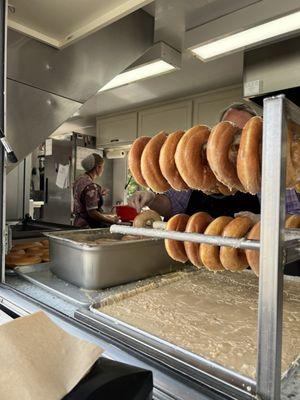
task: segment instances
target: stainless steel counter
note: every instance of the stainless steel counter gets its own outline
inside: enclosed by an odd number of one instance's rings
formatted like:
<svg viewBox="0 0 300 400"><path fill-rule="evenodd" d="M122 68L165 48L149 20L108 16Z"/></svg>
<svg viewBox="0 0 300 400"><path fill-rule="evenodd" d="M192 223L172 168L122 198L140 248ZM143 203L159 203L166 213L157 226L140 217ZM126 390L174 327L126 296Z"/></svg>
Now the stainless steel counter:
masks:
<svg viewBox="0 0 300 400"><path fill-rule="evenodd" d="M16 276L12 276L7 278L7 283L14 286L14 289L4 285L0 285L0 304L5 304L9 302L16 304L28 313L32 313L42 309L61 327L71 334L83 339L90 341L102 347L105 351L103 356L112 359L147 369L151 369L154 376L154 394L153 398L156 400L206 400L213 399L220 400L225 398L213 390L197 385L191 380L141 355L126 347L126 342L122 345L113 341L98 331L79 322L72 318L76 310L76 306L46 292L43 288L35 287L30 283L23 280Z"/></svg>
<svg viewBox="0 0 300 400"><path fill-rule="evenodd" d="M164 365L164 355L154 354L159 362L154 361L150 355L145 356L133 349L132 340L123 335L117 340L111 338L104 326L100 333L99 324L91 319L91 315L87 314L88 318L79 321L74 319L74 315L78 310L78 306L44 289L24 280L17 276L6 276L7 283L13 287L10 289L4 286L0 286L0 297L4 297L16 303L30 312L40 309L46 310L62 327L67 327L70 333L74 332L78 335L99 344L105 349L105 356L119 361L128 363L145 368L151 369L154 374L155 394L154 398L167 400L172 399L188 400L219 399L230 398L213 391L211 391L190 379L188 375L188 370L186 375L175 372L175 369L169 368ZM300 366L297 367L296 373L282 386L282 400L290 400L290 395L294 394L293 400L300 398ZM108 291L102 291L96 295L103 298L108 296L110 292L115 294L119 288L115 288ZM21 294L16 292L17 290L27 297L24 298ZM84 315L86 313L81 310L80 313Z"/></svg>

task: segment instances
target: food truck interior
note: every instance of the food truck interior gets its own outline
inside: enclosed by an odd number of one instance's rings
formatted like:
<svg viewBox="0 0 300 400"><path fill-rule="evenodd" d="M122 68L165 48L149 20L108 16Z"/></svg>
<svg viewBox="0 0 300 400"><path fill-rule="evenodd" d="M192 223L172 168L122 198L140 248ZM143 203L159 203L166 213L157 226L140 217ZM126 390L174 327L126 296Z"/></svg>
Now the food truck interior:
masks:
<svg viewBox="0 0 300 400"><path fill-rule="evenodd" d="M300 399L300 230L300 103L299 86L300 44L300 5L298 0L125 0L43 0L1 0L1 13L0 190L1 259L0 278L0 337L2 323L43 311L60 327L71 334L101 347L104 364L99 370L99 382L105 368L112 368L110 361L128 364L128 373L137 375L125 385L137 388L127 395L133 399L189 400L204 399ZM179 196L176 211L165 215L152 203L160 198L168 199L169 190L185 195L197 193L234 200L236 190L258 195L261 213L240 216L223 213L208 218L202 228L194 222L209 209L199 207L197 215L184 210ZM100 174L91 177L101 190L101 214L115 222L101 228L77 225L74 183L83 176L91 178L83 160L96 160L97 153L104 161ZM252 124L238 126L219 117L229 105L239 103L252 110ZM147 214L127 207L136 204L137 192L152 198L140 205ZM226 167L231 168L239 186L222 179ZM256 174L259 178L256 190L247 189L242 176L250 185ZM294 208L290 211L285 189L294 195ZM216 192L203 183L209 175L214 179ZM184 187L181 193L175 183L174 170ZM164 170L162 166L162 146L167 147ZM136 164L148 188L144 187L135 168ZM84 381L88 391L93 387L93 379ZM293 262L293 275L283 266ZM240 199L239 211L248 211ZM217 259L219 267L212 267L212 258ZM222 139L214 139L222 128ZM233 258L240 264L235 268Z"/></svg>

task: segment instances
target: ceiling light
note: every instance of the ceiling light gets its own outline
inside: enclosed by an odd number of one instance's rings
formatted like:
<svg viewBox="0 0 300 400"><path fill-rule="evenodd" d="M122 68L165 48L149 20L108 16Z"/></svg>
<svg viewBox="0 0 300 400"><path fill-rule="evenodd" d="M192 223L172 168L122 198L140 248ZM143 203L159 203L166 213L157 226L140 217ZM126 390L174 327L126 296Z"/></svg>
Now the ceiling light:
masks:
<svg viewBox="0 0 300 400"><path fill-rule="evenodd" d="M179 52L162 42L156 44L143 56L135 63L131 65L128 69L118 75L110 81L98 91L98 93L122 86L127 84L163 74L180 68L181 56Z"/></svg>
<svg viewBox="0 0 300 400"><path fill-rule="evenodd" d="M175 67L169 64L162 60L158 60L153 62L127 71L118 75L104 86L104 87L99 90L99 92L105 91L113 88L125 85L130 83L148 78L162 74L170 71L175 69Z"/></svg>
<svg viewBox="0 0 300 400"><path fill-rule="evenodd" d="M204 61L211 60L226 54L231 53L251 47L255 44L260 44L272 38L276 38L300 30L300 11L293 13L259 25L242 31L223 38L217 39L205 44L198 45L190 49L197 57Z"/></svg>

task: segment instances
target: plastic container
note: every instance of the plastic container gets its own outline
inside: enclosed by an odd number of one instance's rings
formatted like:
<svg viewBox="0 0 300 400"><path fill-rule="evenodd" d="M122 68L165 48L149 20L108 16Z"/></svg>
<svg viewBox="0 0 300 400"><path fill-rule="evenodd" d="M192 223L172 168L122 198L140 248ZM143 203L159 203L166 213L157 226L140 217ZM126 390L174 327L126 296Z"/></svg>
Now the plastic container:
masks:
<svg viewBox="0 0 300 400"><path fill-rule="evenodd" d="M120 217L121 221L125 222L129 222L134 220L134 219L138 214L135 208L131 207L127 205L119 205L115 206L116 210L116 214Z"/></svg>

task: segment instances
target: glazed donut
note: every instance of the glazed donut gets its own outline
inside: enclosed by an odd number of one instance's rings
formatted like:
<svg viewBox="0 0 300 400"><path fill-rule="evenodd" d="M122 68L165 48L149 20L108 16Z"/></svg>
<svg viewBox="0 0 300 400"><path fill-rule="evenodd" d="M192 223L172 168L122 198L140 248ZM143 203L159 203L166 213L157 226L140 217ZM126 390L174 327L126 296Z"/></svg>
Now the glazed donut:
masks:
<svg viewBox="0 0 300 400"><path fill-rule="evenodd" d="M179 142L184 134L184 131L179 130L170 134L167 138L161 149L159 159L159 163L161 171L163 175L173 189L180 191L185 190L189 188L188 186L182 178L176 166L175 161L175 154L177 146Z"/></svg>
<svg viewBox="0 0 300 400"><path fill-rule="evenodd" d="M9 253L9 255L23 255L25 254L25 250L23 249L16 249L12 248Z"/></svg>
<svg viewBox="0 0 300 400"><path fill-rule="evenodd" d="M39 242L26 242L22 243L18 243L16 244L12 247L12 251L19 250L21 249L26 250L32 247L42 247L42 244Z"/></svg>
<svg viewBox="0 0 300 400"><path fill-rule="evenodd" d="M32 265L36 264L41 263L42 259L41 257L30 255L24 255L26 256L22 256L15 262L16 266L21 266Z"/></svg>
<svg viewBox="0 0 300 400"><path fill-rule="evenodd" d="M217 271L220 270L225 270L221 263L220 258L220 247L203 243L200 246L200 258L205 267L211 270ZM233 219L233 218L226 216L221 216L212 221L205 230L204 234L209 235L217 236L221 235L224 229Z"/></svg>
<svg viewBox="0 0 300 400"><path fill-rule="evenodd" d="M189 218L186 228L185 232L194 233L203 233L207 227L212 221L213 219L208 213L204 212L198 212ZM200 258L200 253L199 248L201 244L192 242L185 241L184 244L185 251L189 260L194 266L199 267L204 266Z"/></svg>
<svg viewBox="0 0 300 400"><path fill-rule="evenodd" d="M43 253L41 257L43 262L49 262L50 260L50 256L49 251L47 251Z"/></svg>
<svg viewBox="0 0 300 400"><path fill-rule="evenodd" d="M287 149L286 172L286 184L287 188L292 188L296 186L300 181L300 126L292 121L288 121Z"/></svg>
<svg viewBox="0 0 300 400"><path fill-rule="evenodd" d="M49 248L49 240L48 239L44 239L39 242L46 248Z"/></svg>
<svg viewBox="0 0 300 400"><path fill-rule="evenodd" d="M143 177L141 170L141 157L144 149L146 145L150 140L152 138L143 136L138 138L137 138L133 143L128 154L128 166L133 177L138 184L142 186L147 187L147 183Z"/></svg>
<svg viewBox="0 0 300 400"><path fill-rule="evenodd" d="M16 262L21 258L25 256L21 254L19 254L12 253L5 256L5 264L6 268L13 268L17 265Z"/></svg>
<svg viewBox="0 0 300 400"><path fill-rule="evenodd" d="M253 271L258 277L259 275L259 251L257 250L252 250L246 249L245 251L248 263ZM285 228L288 229L299 229L300 227L300 215L289 215L286 219L285 224ZM252 240L260 240L260 222L257 222L253 227L249 233L247 237L247 239Z"/></svg>
<svg viewBox="0 0 300 400"><path fill-rule="evenodd" d="M138 240L139 238L140 237L133 235L128 235L130 234L122 236L121 241L127 241Z"/></svg>
<svg viewBox="0 0 300 400"><path fill-rule="evenodd" d="M251 117L243 128L237 158L237 173L239 179L246 191L254 195L260 192L261 184L261 157L262 135L263 125L262 118L258 116Z"/></svg>
<svg viewBox="0 0 300 400"><path fill-rule="evenodd" d="M298 214L294 214L296 215L289 215L286 219L285 224L285 228L288 229L299 229L300 227L300 215Z"/></svg>
<svg viewBox="0 0 300 400"><path fill-rule="evenodd" d="M236 162L237 151L234 151L234 147L238 146L237 142L238 142L240 132L240 128L232 122L226 121L222 121L213 128L209 137L207 145L207 157L210 167L218 180L230 189L237 189L244 192L245 191L237 175Z"/></svg>
<svg viewBox="0 0 300 400"><path fill-rule="evenodd" d="M254 250L246 249L245 252L247 260L248 263L254 273L258 276L259 276L259 252L258 250ZM260 238L260 222L257 222L252 228L248 234L246 239L253 240L259 240Z"/></svg>
<svg viewBox="0 0 300 400"><path fill-rule="evenodd" d="M231 189L226 186L220 182L218 180L216 186L217 188L219 193L220 193L226 196L234 195L235 194L237 190L233 188Z"/></svg>
<svg viewBox="0 0 300 400"><path fill-rule="evenodd" d="M152 227L153 222L156 221L161 221L161 219L160 215L156 212L152 210L148 210L139 214L134 218L133 223L133 227L139 228L148 227Z"/></svg>
<svg viewBox="0 0 300 400"><path fill-rule="evenodd" d="M221 246L220 251L220 260L224 268L231 271L240 271L248 267L248 262L244 250L230 247ZM227 225L223 231L222 236L232 238L243 238L253 226L253 223L251 219L247 217L237 217Z"/></svg>
<svg viewBox="0 0 300 400"><path fill-rule="evenodd" d="M26 250L26 254L27 254L40 257L41 256L44 254L45 250L45 248L43 247L31 247Z"/></svg>
<svg viewBox="0 0 300 400"><path fill-rule="evenodd" d="M169 184L162 174L159 164L159 157L161 149L163 145L167 138L167 136L164 132L160 132L150 139L150 140L146 145L142 154L141 161L141 171L144 178L146 182L148 187L153 191L158 193L162 193L171 188Z"/></svg>
<svg viewBox="0 0 300 400"><path fill-rule="evenodd" d="M165 239L165 247L167 252L170 257L176 261L184 263L189 260L188 259L185 249L184 242L175 240ZM169 219L167 223L166 230L184 232L189 219L189 216L185 214L178 214Z"/></svg>
<svg viewBox="0 0 300 400"><path fill-rule="evenodd" d="M175 162L178 170L181 176L188 186L192 189L200 190L208 192L216 192L216 178L209 166L207 161L205 148L210 134L210 128L205 125L196 125L188 130L182 137L177 146L175 154Z"/></svg>

